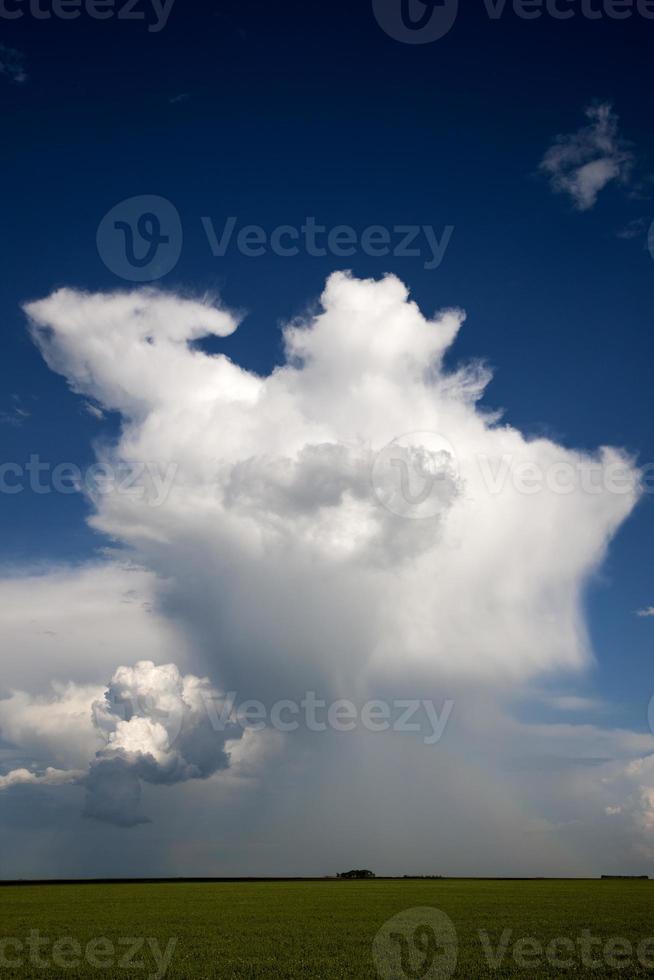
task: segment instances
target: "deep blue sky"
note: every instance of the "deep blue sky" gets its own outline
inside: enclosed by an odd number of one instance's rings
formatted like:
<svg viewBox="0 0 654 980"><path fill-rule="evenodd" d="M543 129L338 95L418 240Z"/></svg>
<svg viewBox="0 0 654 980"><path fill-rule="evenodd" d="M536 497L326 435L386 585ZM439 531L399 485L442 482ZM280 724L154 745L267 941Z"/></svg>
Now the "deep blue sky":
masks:
<svg viewBox="0 0 654 980"><path fill-rule="evenodd" d="M112 420L99 423L46 367L27 336L20 304L64 284L94 290L126 286L103 264L96 247L97 226L109 208L134 195L161 194L179 210L185 235L181 259L159 285L193 291L213 290L248 314L237 334L219 346L248 366L265 372L281 358L279 323L303 311L335 268L350 267L359 276L397 272L427 314L447 304L464 306L469 316L453 358L485 357L496 371L486 401L527 433L549 432L566 445L589 448L605 442L627 446L645 463L654 460L652 421L654 262L646 247L646 231L627 241L616 234L631 220L654 218L651 63L654 50L654 20L520 20L510 9L497 21L489 20L481 1L466 0L453 31L434 44L404 45L382 32L367 0L193 3L177 0L165 29L153 34L143 22L37 19L0 20L0 44L24 52L28 80L19 84L0 74L3 135L0 412L29 411L21 425L0 424L2 460L25 462L32 452L49 461L90 462L93 439L111 432ZM619 536L603 574L589 597L592 633L601 663L590 685L626 707L616 720L644 728L652 681L651 659L654 621L635 618L634 609L654 604L651 558L654 509L649 496ZM425 271L423 258L247 257L232 247L223 259L212 256L199 218L210 215L219 230L229 214L272 231L279 224L300 225L308 214L327 226L421 224L455 228L444 262L438 270ZM554 136L582 126L584 108L595 99L611 101L637 157L640 193L608 187L590 213L578 213L535 172ZM3 564L85 560L105 543L85 526L82 498L26 493L0 499Z"/></svg>

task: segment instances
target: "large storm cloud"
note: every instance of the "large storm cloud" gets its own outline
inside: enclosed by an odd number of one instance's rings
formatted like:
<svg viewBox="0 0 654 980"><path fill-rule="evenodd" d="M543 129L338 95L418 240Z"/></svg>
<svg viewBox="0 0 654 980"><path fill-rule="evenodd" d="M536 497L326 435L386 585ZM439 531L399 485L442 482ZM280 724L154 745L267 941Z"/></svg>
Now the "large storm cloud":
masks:
<svg viewBox="0 0 654 980"><path fill-rule="evenodd" d="M426 318L393 275L373 283L339 273L329 278L319 310L284 328L285 363L264 378L202 347L203 337L225 337L237 328L236 318L213 303L150 290L94 295L66 288L25 306L33 336L49 366L64 376L73 390L121 418L120 438L97 452L108 473L128 466L145 473L175 473L165 495L145 477L128 494L109 489L93 494L93 526L115 542L124 557L151 576L158 622L168 623L184 637L184 663L221 691L234 690L267 703L317 690L327 698L452 694L458 720L437 750L417 753L410 766L453 787L466 767L499 825L520 825L519 807L509 820L511 781L503 778L502 792L482 787L484 765L473 759L471 745L482 724L492 725L502 749L540 735L517 734L504 713L508 690L516 697L543 678L584 670L593 660L583 613L584 591L639 496L637 468L621 450L604 447L592 455L524 434L479 404L492 376L480 363L449 370L444 363L465 317L455 309ZM161 750L156 719L142 714L120 721L96 711L95 728L104 740L91 764L89 814L109 813L114 822L135 823L138 783L188 782L228 773L223 743L213 744L198 716L188 745ZM355 750L343 757L340 778L349 786L364 778L364 759L393 782L395 747L367 753L363 738L353 737ZM316 754L309 785L331 778L331 752L313 740L302 749ZM149 656L156 664L138 681L156 704L161 665L179 658ZM128 678L135 662L116 650L111 673L97 673L103 691L117 664L126 664L115 677ZM273 772L284 772L283 758L261 768L262 800ZM557 733L557 753L576 755L574 732L562 751ZM647 740L632 746L634 759L648 750ZM178 670L173 686L186 683Z"/></svg>

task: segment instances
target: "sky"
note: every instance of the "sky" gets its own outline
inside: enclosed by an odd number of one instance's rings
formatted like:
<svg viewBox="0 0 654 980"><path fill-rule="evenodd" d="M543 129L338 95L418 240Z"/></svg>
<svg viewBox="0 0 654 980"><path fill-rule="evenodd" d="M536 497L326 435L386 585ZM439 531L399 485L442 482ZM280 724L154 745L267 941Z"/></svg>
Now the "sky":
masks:
<svg viewBox="0 0 654 980"><path fill-rule="evenodd" d="M285 2L95 4L8 0L0 6L0 101L4 126L0 392L0 815L0 878L126 875L329 874L353 866L389 873L581 875L654 872L653 583L652 579L654 198L650 68L654 20L652 4L590 0L553 3Z"/></svg>

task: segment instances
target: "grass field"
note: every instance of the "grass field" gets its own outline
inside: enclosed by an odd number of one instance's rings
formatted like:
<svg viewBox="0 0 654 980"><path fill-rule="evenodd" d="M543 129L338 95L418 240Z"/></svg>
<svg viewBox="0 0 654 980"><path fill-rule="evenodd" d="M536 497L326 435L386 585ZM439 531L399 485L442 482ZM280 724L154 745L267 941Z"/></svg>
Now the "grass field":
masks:
<svg viewBox="0 0 654 980"><path fill-rule="evenodd" d="M654 881L418 881L378 880L362 882L267 882L9 886L0 888L2 977L130 977L313 978L435 977L654 976L654 929ZM396 953L374 964L372 943L385 922L405 910L428 907L442 910L457 930L447 950L432 941L428 913L417 913L408 929L401 923L384 931ZM495 967L487 962L487 954L498 955L504 929L505 958ZM560 941L548 954L544 951L553 938ZM454 952L458 952L456 971L452 972ZM591 945L583 949L585 929ZM582 964L590 955L598 965ZM405 970L399 956L403 946ZM166 970L166 950L171 958Z"/></svg>

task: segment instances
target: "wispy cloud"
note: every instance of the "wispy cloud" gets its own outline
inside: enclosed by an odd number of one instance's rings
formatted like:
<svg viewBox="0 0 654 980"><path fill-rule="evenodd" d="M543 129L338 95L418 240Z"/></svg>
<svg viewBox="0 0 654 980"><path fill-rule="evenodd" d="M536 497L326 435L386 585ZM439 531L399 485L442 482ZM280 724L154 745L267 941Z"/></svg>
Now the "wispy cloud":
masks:
<svg viewBox="0 0 654 980"><path fill-rule="evenodd" d="M0 410L0 425L9 425L15 427L21 426L32 414L23 407L19 396L14 393L11 397L13 404L8 410Z"/></svg>
<svg viewBox="0 0 654 980"><path fill-rule="evenodd" d="M83 406L85 412L98 420L104 420L105 416L101 408L97 405L89 401L84 401Z"/></svg>
<svg viewBox="0 0 654 980"><path fill-rule="evenodd" d="M593 711L603 709L604 705L601 700L579 696L571 695L562 695L549 697L545 699L547 704L556 710L570 712Z"/></svg>
<svg viewBox="0 0 654 980"><path fill-rule="evenodd" d="M654 617L654 607L652 606L636 611L636 615L641 618L647 618Z"/></svg>
<svg viewBox="0 0 654 980"><path fill-rule="evenodd" d="M25 68L25 57L22 52L4 45L0 44L0 75L4 75L12 82L20 84L26 82L28 78Z"/></svg>
<svg viewBox="0 0 654 980"><path fill-rule="evenodd" d="M629 241L640 237L646 234L651 221L649 218L639 217L630 221L617 232L617 238Z"/></svg>
<svg viewBox="0 0 654 980"><path fill-rule="evenodd" d="M590 124L571 134L557 136L555 142L547 151L540 165L540 170L548 176L553 191L568 194L579 211L587 211L594 207L600 192L612 181L624 184L629 181L633 166L633 154L628 144L619 135L619 119L608 102L587 107L585 112Z"/></svg>

